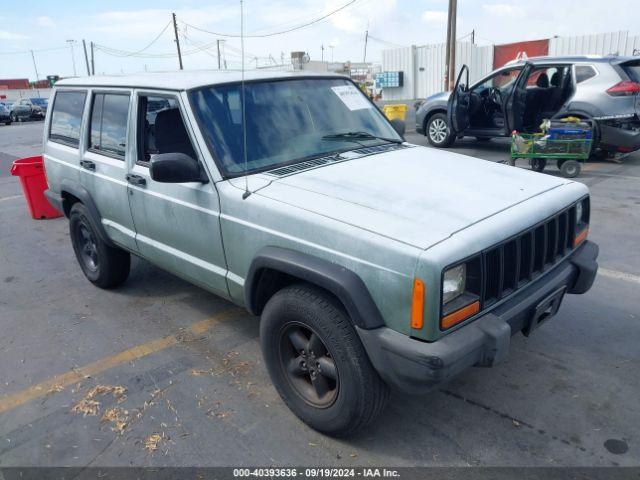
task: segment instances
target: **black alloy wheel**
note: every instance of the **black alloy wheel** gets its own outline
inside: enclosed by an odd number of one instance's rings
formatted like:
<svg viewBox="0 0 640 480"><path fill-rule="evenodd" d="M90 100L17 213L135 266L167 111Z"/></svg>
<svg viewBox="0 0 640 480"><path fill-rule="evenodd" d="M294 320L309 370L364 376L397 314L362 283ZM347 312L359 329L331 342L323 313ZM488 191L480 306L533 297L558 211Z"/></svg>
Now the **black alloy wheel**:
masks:
<svg viewBox="0 0 640 480"><path fill-rule="evenodd" d="M330 352L318 333L307 326L297 323L291 323L284 326L281 331L280 350L280 365L291 385L308 404L317 408L325 408L333 404L339 392L339 386L338 371Z"/></svg>

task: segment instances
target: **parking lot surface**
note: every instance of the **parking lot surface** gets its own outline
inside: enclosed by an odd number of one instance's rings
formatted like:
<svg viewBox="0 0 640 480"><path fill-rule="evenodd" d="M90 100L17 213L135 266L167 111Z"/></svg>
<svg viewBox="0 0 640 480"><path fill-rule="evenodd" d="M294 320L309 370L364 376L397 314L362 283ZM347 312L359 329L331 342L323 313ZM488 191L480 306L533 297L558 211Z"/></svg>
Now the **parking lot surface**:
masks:
<svg viewBox="0 0 640 480"><path fill-rule="evenodd" d="M600 244L600 273L592 290L583 296L567 296L558 316L529 338L514 335L507 361L492 369L475 368L428 396L416 397L394 394L380 422L354 438L339 441L313 432L288 411L270 383L261 358L258 339L258 318L141 260L134 260L129 280L121 287L107 292L92 286L84 277L71 250L66 219L30 220L18 181L7 172L13 159L41 153L42 121L0 127L0 466L98 466L363 465L414 466L418 465L579 466L640 465L640 348L639 296L640 288L640 154L616 162L587 163L579 180L591 187L592 199L591 239ZM507 141L480 143L464 139L452 150L496 162L508 158ZM426 145L424 137L408 132L407 141ZM424 155L439 155L433 148ZM559 175L553 166L548 174Z"/></svg>

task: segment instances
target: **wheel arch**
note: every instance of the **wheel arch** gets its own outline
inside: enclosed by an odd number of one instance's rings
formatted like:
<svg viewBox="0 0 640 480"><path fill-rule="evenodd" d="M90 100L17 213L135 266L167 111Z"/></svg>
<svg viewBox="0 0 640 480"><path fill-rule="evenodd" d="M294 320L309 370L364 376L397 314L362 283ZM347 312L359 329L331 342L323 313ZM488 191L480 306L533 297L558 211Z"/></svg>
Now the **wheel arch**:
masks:
<svg viewBox="0 0 640 480"><path fill-rule="evenodd" d="M357 274L347 268L312 255L284 248L270 246L262 248L253 259L245 281L244 293L246 307L253 315L260 315L267 302L276 292L289 285L302 281L319 287L335 296L345 309L354 325L364 329L378 328L384 325L383 319L365 284Z"/></svg>
<svg viewBox="0 0 640 480"><path fill-rule="evenodd" d="M111 240L107 234L102 223L102 217L89 191L81 185L67 179L61 181L60 189L64 214L68 219L73 204L79 202L83 204L87 209L94 222L97 231L100 236L101 240L111 247L115 247L115 245Z"/></svg>
<svg viewBox="0 0 640 480"><path fill-rule="evenodd" d="M446 106L445 108L438 106L428 111L425 115L422 126L426 136L427 134L427 125L430 119L436 114L441 113L445 115L447 114L447 110Z"/></svg>

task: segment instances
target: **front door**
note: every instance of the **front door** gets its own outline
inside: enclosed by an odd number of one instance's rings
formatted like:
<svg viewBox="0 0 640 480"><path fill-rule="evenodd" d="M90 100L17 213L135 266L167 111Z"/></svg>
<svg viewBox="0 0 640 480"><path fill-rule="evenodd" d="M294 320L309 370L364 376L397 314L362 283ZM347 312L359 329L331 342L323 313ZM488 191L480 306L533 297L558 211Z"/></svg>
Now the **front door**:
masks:
<svg viewBox="0 0 640 480"><path fill-rule="evenodd" d="M128 136L128 121L130 113L130 92L125 90L113 90L105 91L93 90L91 94L90 113L88 119L86 146L82 153L80 161L80 182L88 190L99 209L104 227L111 239L128 250L136 251L135 231L129 205L127 184L125 179L128 160L131 154L127 147L131 139Z"/></svg>
<svg viewBox="0 0 640 480"><path fill-rule="evenodd" d="M452 127L455 134L460 134L466 130L469 126L469 112L470 102L469 79L469 68L464 64L459 73L453 90L448 101L448 111L449 123ZM464 74L464 82L462 81Z"/></svg>
<svg viewBox="0 0 640 480"><path fill-rule="evenodd" d="M171 92L149 92L139 91L135 93L136 123L136 158L131 164L127 178L129 183L129 201L136 228L136 239L140 254L158 266L216 293L228 296L226 277L227 270L220 229L220 207L218 194L213 182L161 183L151 179L149 171L151 155L163 153L183 153L202 161L181 104L180 96Z"/></svg>
<svg viewBox="0 0 640 480"><path fill-rule="evenodd" d="M502 96L504 100L504 108L505 116L507 120L506 131L510 132L514 130L523 130L527 100L527 81L532 68L531 64L527 63L521 71L513 84L509 85L509 89L504 89Z"/></svg>

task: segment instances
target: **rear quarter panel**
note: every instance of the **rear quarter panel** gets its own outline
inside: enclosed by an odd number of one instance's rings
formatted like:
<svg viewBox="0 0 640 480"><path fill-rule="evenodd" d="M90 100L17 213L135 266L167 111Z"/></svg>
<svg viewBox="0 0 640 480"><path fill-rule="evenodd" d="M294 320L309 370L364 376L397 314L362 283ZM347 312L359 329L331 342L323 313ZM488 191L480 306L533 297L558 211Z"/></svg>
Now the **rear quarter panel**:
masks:
<svg viewBox="0 0 640 480"><path fill-rule="evenodd" d="M49 134L55 96L57 91L55 88L51 95L50 101L45 118L43 136L43 155L49 188L56 193L60 193L62 181L65 179L79 184L80 179L79 170L80 152L79 148L72 147L67 145L49 140Z"/></svg>

